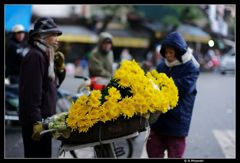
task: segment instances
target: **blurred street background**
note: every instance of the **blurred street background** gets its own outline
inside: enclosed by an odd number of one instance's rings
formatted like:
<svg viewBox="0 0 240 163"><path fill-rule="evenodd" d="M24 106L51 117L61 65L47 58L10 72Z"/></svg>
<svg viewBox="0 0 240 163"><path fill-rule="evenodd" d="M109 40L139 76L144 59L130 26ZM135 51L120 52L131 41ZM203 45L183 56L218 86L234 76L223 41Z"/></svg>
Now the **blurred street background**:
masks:
<svg viewBox="0 0 240 163"><path fill-rule="evenodd" d="M74 78L75 75L89 77L88 60L90 52L95 48L98 38L98 34L104 31L111 33L113 37L114 64L112 65L115 71L123 59L135 59L145 71L153 70L162 58L159 52L163 38L171 31L178 31L183 35L189 46L193 49L194 55L200 64L201 73L197 83L197 88L198 92L195 103L191 125L184 158L236 158L236 91L235 57L236 13L236 6L231 4L217 5L202 4L196 5L9 5L4 6L5 43L7 44L12 32L12 27L16 24L20 24L24 25L26 36L37 17L44 16L49 16L53 18L63 32L63 35L59 37L60 44L59 49L66 57L65 63L67 72L67 76L60 89L75 94L79 86L84 81ZM21 129L17 121L6 121L4 127L5 149L4 153L6 158L23 158L23 146L21 133ZM133 158L148 158L144 148L145 140L148 133L143 132L133 140ZM85 148L77 150L77 154L79 158L94 158L93 148ZM53 139L53 158L58 157L58 150L61 142ZM65 157L72 157L66 153L66 156L61 155L60 158ZM126 146L126 144L119 142L119 146Z"/></svg>

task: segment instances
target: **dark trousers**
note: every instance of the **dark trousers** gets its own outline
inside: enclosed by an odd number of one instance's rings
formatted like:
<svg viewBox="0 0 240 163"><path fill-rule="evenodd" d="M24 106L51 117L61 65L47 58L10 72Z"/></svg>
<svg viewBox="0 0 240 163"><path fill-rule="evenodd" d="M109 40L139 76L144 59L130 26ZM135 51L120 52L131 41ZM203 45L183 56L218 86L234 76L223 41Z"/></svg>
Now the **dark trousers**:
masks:
<svg viewBox="0 0 240 163"><path fill-rule="evenodd" d="M168 156L168 158L182 158L184 153L186 144L185 139L185 137L181 137L164 135L159 135L155 132L152 130L151 129L150 135L147 142L147 151L149 158L164 158L164 151L167 150Z"/></svg>
<svg viewBox="0 0 240 163"><path fill-rule="evenodd" d="M41 141L34 141L31 137L33 133L33 126L31 125L22 125L22 133L24 148L24 154L25 158L51 158L52 144L52 139L51 135L47 134L42 136L40 140Z"/></svg>

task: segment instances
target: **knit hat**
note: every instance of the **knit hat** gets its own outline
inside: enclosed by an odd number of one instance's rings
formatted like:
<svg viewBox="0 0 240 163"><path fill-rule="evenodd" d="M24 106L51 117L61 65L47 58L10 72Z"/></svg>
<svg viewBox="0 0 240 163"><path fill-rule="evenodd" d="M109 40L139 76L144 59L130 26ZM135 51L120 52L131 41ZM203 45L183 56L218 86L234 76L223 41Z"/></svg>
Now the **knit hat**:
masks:
<svg viewBox="0 0 240 163"><path fill-rule="evenodd" d="M30 38L36 35L37 34L53 34L62 35L62 33L57 26L53 19L49 17L40 17L42 18L38 18L34 23L34 27L31 31L30 29L29 36Z"/></svg>

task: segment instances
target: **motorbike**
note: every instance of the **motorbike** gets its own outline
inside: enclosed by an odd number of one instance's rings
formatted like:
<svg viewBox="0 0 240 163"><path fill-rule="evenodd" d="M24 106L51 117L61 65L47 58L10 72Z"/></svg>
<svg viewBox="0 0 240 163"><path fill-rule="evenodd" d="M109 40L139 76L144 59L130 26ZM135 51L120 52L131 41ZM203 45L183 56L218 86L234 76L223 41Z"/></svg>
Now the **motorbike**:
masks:
<svg viewBox="0 0 240 163"><path fill-rule="evenodd" d="M6 123L11 122L18 122L19 120L18 116L19 104L19 97L18 99L19 91L19 85L17 84L6 84L5 82L5 118L4 116Z"/></svg>
<svg viewBox="0 0 240 163"><path fill-rule="evenodd" d="M18 123L19 121L18 113L19 109L19 84L14 84L10 83L8 78L5 78L5 105L4 103L5 109L5 115L4 117L6 124ZM89 81L85 81L87 82L83 83L87 85L83 85L79 86L79 89L77 94L72 94L67 91L62 89L58 89L57 92L57 101L56 112L58 113L66 111L68 111L69 108L73 101L76 101L78 97L82 95L84 92L84 94L88 94L89 93L87 89L86 91L86 86L89 85ZM77 77L80 78L84 78L84 81L88 79L83 77Z"/></svg>
<svg viewBox="0 0 240 163"><path fill-rule="evenodd" d="M76 101L78 97L82 96L83 94L88 95L89 95L91 90L100 90L104 88L108 82L110 80L100 77L96 77L90 78L82 76L74 76L74 78L81 79L83 79L83 82L81 82L78 88L77 93L73 94L69 92L66 90L59 88L57 91L57 96L56 111L57 113L64 112L68 111L69 107L71 106L72 102ZM6 78L5 83L5 120L7 124L13 122L13 123L17 122L18 124L19 120L18 114L19 106L19 84L10 84Z"/></svg>

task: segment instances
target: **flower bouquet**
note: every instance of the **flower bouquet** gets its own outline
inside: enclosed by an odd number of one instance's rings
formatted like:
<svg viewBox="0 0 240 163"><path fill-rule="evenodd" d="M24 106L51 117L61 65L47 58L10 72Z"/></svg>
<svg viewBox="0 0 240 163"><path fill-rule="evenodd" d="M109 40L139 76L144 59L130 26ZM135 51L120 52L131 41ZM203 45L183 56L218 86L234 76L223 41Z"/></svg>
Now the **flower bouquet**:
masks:
<svg viewBox="0 0 240 163"><path fill-rule="evenodd" d="M49 124L49 128L58 130L55 133L65 133L63 131L68 131L64 134L57 134L57 137L63 141L68 141L74 143L84 143L97 141L100 139L105 140L122 136L138 131L143 131L147 122L154 123L157 119L160 113L165 113L176 106L178 101L178 91L172 79L167 77L164 73L159 73L155 70L145 73L138 64L137 62L128 60L121 63L120 68L116 70L112 78L106 87L102 90L94 90L88 95L81 95L70 107L68 113L61 115L62 122L64 130L62 130L56 125L57 120L53 121L51 127Z"/></svg>

